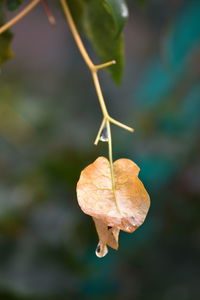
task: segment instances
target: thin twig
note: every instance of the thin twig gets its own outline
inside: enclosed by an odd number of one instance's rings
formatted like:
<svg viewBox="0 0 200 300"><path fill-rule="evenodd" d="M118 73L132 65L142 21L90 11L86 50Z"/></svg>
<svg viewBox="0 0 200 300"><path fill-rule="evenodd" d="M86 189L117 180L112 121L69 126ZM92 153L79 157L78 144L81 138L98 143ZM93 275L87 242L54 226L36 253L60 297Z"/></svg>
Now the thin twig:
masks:
<svg viewBox="0 0 200 300"><path fill-rule="evenodd" d="M94 83L94 84L97 94L100 105L104 118L108 119L109 117L106 105L104 99L103 95L99 81L99 80L98 76L97 71L93 71L92 69L92 76Z"/></svg>
<svg viewBox="0 0 200 300"><path fill-rule="evenodd" d="M83 58L85 62L91 71L92 68L93 70L93 64L84 46L77 30L74 22L67 4L65 0L60 0L61 5L63 9L65 15L70 28L75 41Z"/></svg>
<svg viewBox="0 0 200 300"><path fill-rule="evenodd" d="M105 123L107 128L108 134L108 147L110 167L111 173L112 187L116 203L117 210L120 212L116 198L115 184L114 173L113 161L112 146L112 139L111 135L110 122L129 131L133 132L133 129L117 121L109 116L108 112L103 95L98 76L98 70L105 68L112 65L116 63L114 60L103 64L98 65L94 65L87 52L86 48L84 46L76 27L66 0L60 0L61 5L67 21L71 30L72 34L82 56L91 73L96 91L103 116L103 119L96 138L94 144L97 145L101 135Z"/></svg>
<svg viewBox="0 0 200 300"><path fill-rule="evenodd" d="M112 61L105 63L94 66L95 69L97 70L105 68L110 66L117 63L116 62L114 59L113 61Z"/></svg>
<svg viewBox="0 0 200 300"><path fill-rule="evenodd" d="M22 19L41 1L42 0L33 0L30 4L25 7L22 11L0 28L0 34L1 34L7 30Z"/></svg>
<svg viewBox="0 0 200 300"><path fill-rule="evenodd" d="M117 126L122 128L128 131L133 132L134 132L134 129L116 120L111 117L109 117L109 121Z"/></svg>
<svg viewBox="0 0 200 300"><path fill-rule="evenodd" d="M117 62L113 60L109 62L102 64L98 65L94 65L94 64L90 58L85 47L84 46L77 29L73 19L66 0L60 0L61 5L66 18L70 28L75 41L84 60L88 67L91 72L93 79L99 102L101 107L104 118L110 120L112 119L112 122L116 125L125 129L129 131L134 131L131 128L117 121L110 117L108 113L104 99L99 81L97 73L99 69L105 68L112 65L116 63Z"/></svg>
<svg viewBox="0 0 200 300"><path fill-rule="evenodd" d="M106 120L104 117L103 119L99 129L98 133L95 140L94 145L97 146L100 138L101 134L106 122Z"/></svg>

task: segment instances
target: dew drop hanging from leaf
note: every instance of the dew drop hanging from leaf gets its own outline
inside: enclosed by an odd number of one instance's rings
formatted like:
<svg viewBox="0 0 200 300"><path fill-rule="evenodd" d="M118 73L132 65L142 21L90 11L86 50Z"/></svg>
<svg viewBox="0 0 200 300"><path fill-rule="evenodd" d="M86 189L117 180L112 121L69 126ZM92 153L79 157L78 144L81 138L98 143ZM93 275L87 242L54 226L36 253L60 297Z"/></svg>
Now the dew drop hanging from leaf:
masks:
<svg viewBox="0 0 200 300"><path fill-rule="evenodd" d="M110 124L114 124L133 133L134 129L114 119L107 110L98 75L98 71L108 67L112 76L116 83L120 82L123 69L123 37L122 32L128 13L124 0L106 0L105 2L100 0L90 1L74 0L59 0L69 26L82 56L91 73L94 85L102 112L103 119L94 144L97 145L99 140L104 142L108 142L108 151L109 161L103 157L99 157L95 162L84 169L81 174L77 187L78 202L82 209L85 213L92 216L98 233L99 241L96 251L97 257L102 257L106 255L108 251L107 245L114 249L118 249L118 240L120 229L130 233L135 230L143 223L149 208L150 202L149 196L140 180L138 178L139 168L135 163L127 159L120 159L113 163L112 142L111 128ZM12 55L9 47L9 43L12 37L7 30L27 15L42 0L33 0L14 17L0 28L0 44L4 45L0 49L0 63ZM81 28L83 32L92 42L103 63L97 65L91 60L78 32L76 25ZM6 3L10 9L16 8L23 0L8 0L0 6L0 11L3 6ZM55 24L55 21L47 6L45 6L50 23ZM72 7L75 2L75 9L80 1L81 5L78 9L79 13ZM79 19L77 23L76 16L78 15ZM3 18L0 15L0 24Z"/></svg>
<svg viewBox="0 0 200 300"><path fill-rule="evenodd" d="M118 248L118 239L120 230L130 233L134 232L145 220L150 204L150 199L148 194L138 176L140 169L134 162L128 159L120 159L114 162L115 191L113 190L111 176L109 161L104 157L99 157L95 162L86 167L81 173L81 175L77 185L77 192L78 202L83 212L93 217L98 235L99 241L96 251L96 255L99 257L104 257L108 251L107 246L117 250Z"/></svg>

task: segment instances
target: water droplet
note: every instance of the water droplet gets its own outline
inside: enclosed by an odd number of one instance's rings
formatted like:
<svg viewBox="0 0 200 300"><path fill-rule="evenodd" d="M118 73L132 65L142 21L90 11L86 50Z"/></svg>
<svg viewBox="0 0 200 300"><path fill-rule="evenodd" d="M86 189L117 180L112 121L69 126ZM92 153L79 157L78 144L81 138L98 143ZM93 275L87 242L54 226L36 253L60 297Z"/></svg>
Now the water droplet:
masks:
<svg viewBox="0 0 200 300"><path fill-rule="evenodd" d="M97 257L101 258L105 256L108 252L108 250L107 246L103 244L100 242L98 244L95 252Z"/></svg>
<svg viewBox="0 0 200 300"><path fill-rule="evenodd" d="M100 141L105 142L109 141L108 140L108 134L106 125L105 125L101 133L100 137Z"/></svg>

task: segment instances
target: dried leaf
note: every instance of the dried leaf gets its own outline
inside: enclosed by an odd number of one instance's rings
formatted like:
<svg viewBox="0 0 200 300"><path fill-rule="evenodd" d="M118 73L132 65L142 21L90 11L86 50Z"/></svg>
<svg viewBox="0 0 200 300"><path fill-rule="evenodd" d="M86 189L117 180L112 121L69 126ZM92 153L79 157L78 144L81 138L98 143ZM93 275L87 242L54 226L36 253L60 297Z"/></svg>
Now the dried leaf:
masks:
<svg viewBox="0 0 200 300"><path fill-rule="evenodd" d="M99 239L99 242L96 249L96 255L99 257L104 257L107 253L108 252L107 245L114 249L118 250L118 239L120 230L118 228L107 226L102 220L95 218L93 218L98 235Z"/></svg>
<svg viewBox="0 0 200 300"><path fill-rule="evenodd" d="M115 191L113 191L111 178L110 165L108 160L103 157L99 157L96 161L85 168L82 172L77 185L77 192L78 202L82 210L87 214L93 217L99 238L99 244L96 252L97 256L102 257L107 253L107 245L115 249L118 249L118 239L119 231L122 230L130 233L136 230L144 221L150 205L150 199L148 194L138 176L140 169L134 162L128 159L120 159L114 162L114 171Z"/></svg>

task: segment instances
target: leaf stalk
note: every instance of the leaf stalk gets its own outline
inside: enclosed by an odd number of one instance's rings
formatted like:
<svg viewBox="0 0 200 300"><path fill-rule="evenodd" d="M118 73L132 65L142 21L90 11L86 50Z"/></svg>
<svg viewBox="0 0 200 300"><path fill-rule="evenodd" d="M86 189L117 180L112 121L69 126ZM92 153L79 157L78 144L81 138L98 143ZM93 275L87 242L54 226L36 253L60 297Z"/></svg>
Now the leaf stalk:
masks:
<svg viewBox="0 0 200 300"><path fill-rule="evenodd" d="M100 139L101 133L106 124L108 135L108 146L109 158L111 173L112 187L115 199L116 199L115 181L114 176L113 158L112 145L112 140L110 124L111 123L133 133L134 129L130 127L119 122L111 117L110 116L107 109L103 95L101 87L98 76L98 70L111 66L117 62L113 60L112 61L97 65L94 64L89 56L87 51L81 39L73 19L69 8L66 0L60 0L61 5L65 16L71 31L74 39L81 54L83 58L91 73L96 91L99 102L103 115L103 119L96 137L94 144L97 145ZM118 211L120 212L117 201L116 202L116 206Z"/></svg>
<svg viewBox="0 0 200 300"><path fill-rule="evenodd" d="M96 138L94 144L97 145L100 139L101 133L106 124L108 135L108 146L109 158L111 173L112 186L114 197L116 192L115 190L114 169L113 164L112 141L110 123L114 123L113 124L133 133L134 129L112 118L109 114L106 106L101 87L98 76L98 71L117 63L113 60L102 64L96 65L94 64L89 56L87 51L81 39L73 19L69 8L66 0L60 0L61 5L65 16L68 23L74 39L81 54L83 58L91 73L96 91L99 102L103 115L103 119ZM25 7L22 11L0 28L0 35L22 19L41 1L46 2L43 0L33 0L30 4ZM116 204L118 211L120 211L118 205L116 200Z"/></svg>

